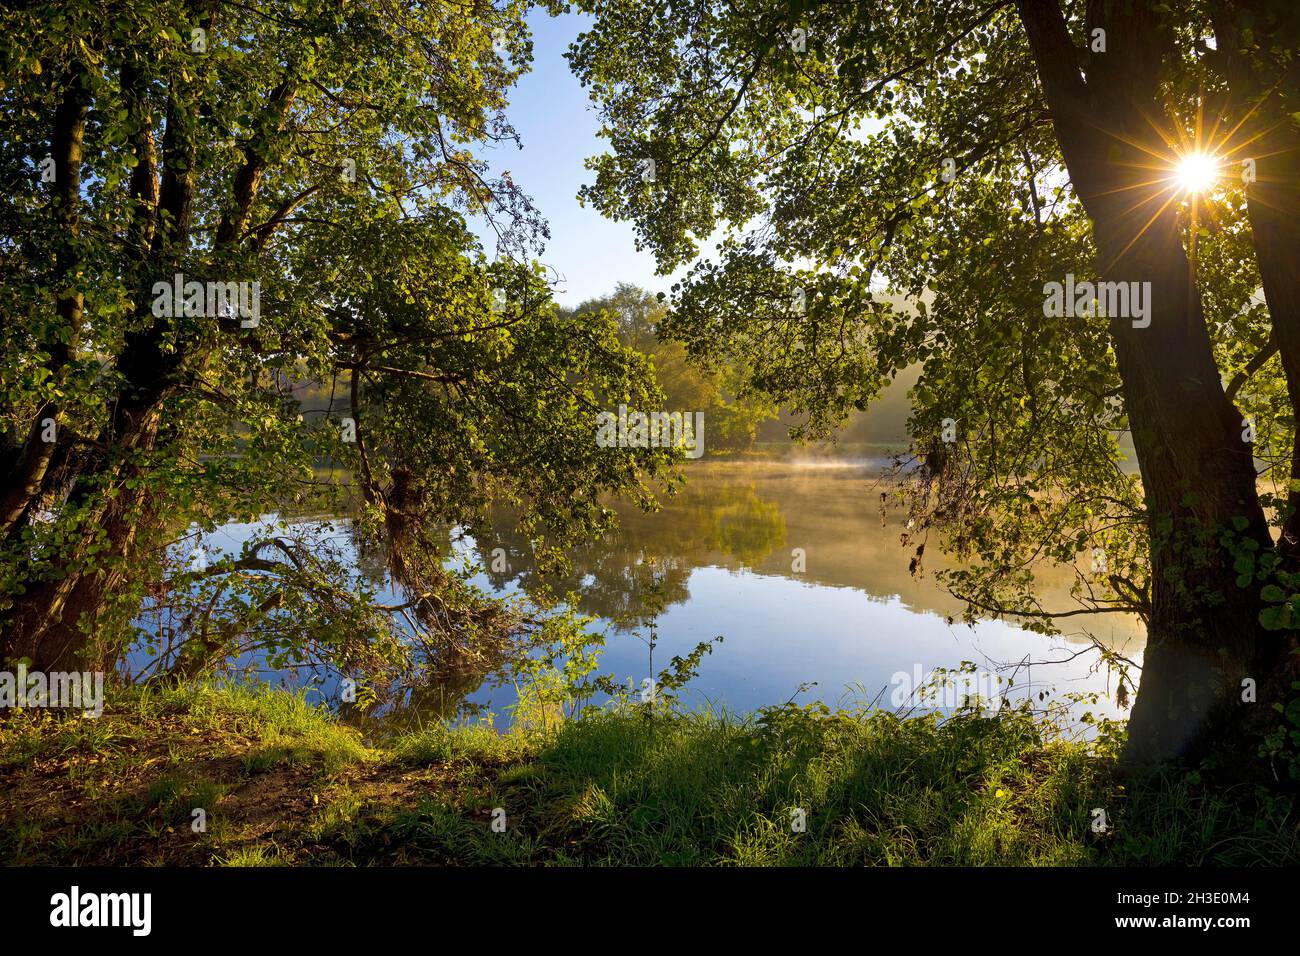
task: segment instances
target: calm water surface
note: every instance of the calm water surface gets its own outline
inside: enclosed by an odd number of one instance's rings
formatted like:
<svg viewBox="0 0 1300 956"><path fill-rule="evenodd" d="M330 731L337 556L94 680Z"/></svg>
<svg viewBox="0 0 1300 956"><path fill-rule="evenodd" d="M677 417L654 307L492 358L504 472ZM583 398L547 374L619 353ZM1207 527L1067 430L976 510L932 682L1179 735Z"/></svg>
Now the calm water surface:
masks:
<svg viewBox="0 0 1300 956"><path fill-rule="evenodd" d="M1029 693L1051 701L1075 690L1106 693L1100 705L1073 709L1124 717L1111 694L1115 681L1097 668L1086 630L1140 663L1143 633L1136 618L1115 614L1068 618L1070 634L1051 639L993 619L971 626L948 620L962 609L933 579L942 557L928 553L921 575L909 574L910 551L899 544L904 519L897 513L881 514L878 463L697 462L687 468L688 486L655 515L621 508L621 527L607 538L572 554L573 573L555 585L556 593L578 593L580 609L595 616L607 639L600 670L637 686L675 655L687 655L699 642L723 636L682 698L693 706L711 704L742 712L790 700L843 704L876 697L888 704L896 673L921 674L966 661L1016 677L1012 698ZM526 542L504 535L494 542L457 541L459 556L490 567L493 547L502 547L509 556L510 570L480 573L473 582L498 594L518 593L538 581L536 568L520 562ZM516 694L512 685L493 687L490 680L433 708L444 716L475 711L504 726ZM228 525L211 538L213 550L234 551L260 528L255 525ZM1068 608L1069 572L1045 579L1046 607ZM647 618L653 620L657 641L651 662ZM335 518L332 534L346 540L346 522ZM663 607L656 617L646 611L648 594ZM796 572L795 549L803 550L805 570Z"/></svg>

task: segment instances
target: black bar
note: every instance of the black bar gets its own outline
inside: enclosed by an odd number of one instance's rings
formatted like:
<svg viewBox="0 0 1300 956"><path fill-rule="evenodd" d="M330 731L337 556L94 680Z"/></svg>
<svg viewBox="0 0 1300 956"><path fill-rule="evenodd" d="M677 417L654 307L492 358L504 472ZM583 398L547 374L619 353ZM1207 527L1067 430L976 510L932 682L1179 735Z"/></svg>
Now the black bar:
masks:
<svg viewBox="0 0 1300 956"><path fill-rule="evenodd" d="M926 869L797 870L503 869L166 869L33 868L0 870L12 940L35 935L89 940L94 936L127 945L201 941L206 944L247 940L371 945L406 938L448 940L451 933L542 930L555 940L557 930L587 936L587 926L597 923L628 934L680 932L694 939L709 932L780 931L819 935L829 931L922 933L924 939L1012 940L1034 930L1077 939L1156 933L1172 938L1195 934L1220 940L1253 930L1281 931L1294 925L1296 870ZM135 936L131 927L53 927L54 895L68 895L75 885L83 905L88 893L150 893L148 936ZM1242 925L1189 925L1203 919L1249 921ZM1153 920L1147 925L1118 921Z"/></svg>

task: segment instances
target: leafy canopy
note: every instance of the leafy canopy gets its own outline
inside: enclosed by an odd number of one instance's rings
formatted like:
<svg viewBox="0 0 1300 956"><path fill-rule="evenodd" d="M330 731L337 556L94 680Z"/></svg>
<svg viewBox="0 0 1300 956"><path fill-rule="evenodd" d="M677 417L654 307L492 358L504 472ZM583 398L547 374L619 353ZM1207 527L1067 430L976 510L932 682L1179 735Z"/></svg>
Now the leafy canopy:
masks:
<svg viewBox="0 0 1300 956"><path fill-rule="evenodd" d="M905 541L922 548L931 529L971 564L946 580L977 612L1026 611L1035 627L1053 628L1033 592L1032 567L1043 559L1078 568L1075 593L1085 609L1149 613L1148 551L1141 489L1123 446L1128 424L1106 324L1083 317L1047 318L1043 310L1045 282L1098 277L1090 226L1072 190L1037 81L1036 68L1013 4L983 1L834 3L684 0L655 13L638 0L585 0L577 5L595 20L568 52L572 67L599 105L610 150L588 161L597 178L583 195L609 216L630 220L665 274L691 262L662 328L695 355L747 367L749 386L802 414L804 434L824 435L905 369L920 369L912 394L914 450L904 468L915 524ZM1269 337L1240 183L1226 181L1200 204L1201 220L1183 226L1197 235L1198 280L1224 381L1243 376ZM1179 25L1162 69L1170 123L1193 138L1202 101L1224 91L1205 39L1213 34L1202 3L1173 3L1166 20ZM1294 425L1276 360L1257 367L1239 397L1256 430L1256 454L1284 481ZM1063 5L1076 49L1089 50L1080 2ZM646 158L655 160L655 181L637 174Z"/></svg>
<svg viewBox="0 0 1300 956"><path fill-rule="evenodd" d="M525 538L541 549L602 528L611 514L598 502L601 491L629 491L648 501L648 479L665 472L670 451L598 448L595 413L618 403L657 408L660 396L648 361L621 342L611 316L560 314L534 258L546 237L546 226L519 185L490 171L481 148L516 138L504 115L508 92L532 56L523 3L255 2L77 2L7 8L0 16L0 177L0 253L6 277L0 296L0 416L9 432L4 460L18 461L29 422L44 408L57 408L58 450L21 527L3 544L0 610L27 592L88 574L116 581L108 607L77 608L111 660L137 637L131 624L144 598L180 603L172 616L200 659L231 650L223 642L269 618L278 648L321 635L376 632L364 606L373 590L340 576L340 563L281 533L195 572L169 567L178 538L237 519L323 508L351 508L359 545L387 547L390 569L412 592L426 626L450 631L466 622L432 613L436 592L462 611L492 612L440 573L446 541L418 529L433 520L473 529L493 500L515 503ZM186 281L258 282L262 314L251 327L217 315L157 315L154 286L180 273ZM42 173L70 104L84 108L79 187L66 197ZM489 251L468 227L472 219L498 240ZM125 438L126 408L143 424ZM220 590L192 589L218 578Z"/></svg>

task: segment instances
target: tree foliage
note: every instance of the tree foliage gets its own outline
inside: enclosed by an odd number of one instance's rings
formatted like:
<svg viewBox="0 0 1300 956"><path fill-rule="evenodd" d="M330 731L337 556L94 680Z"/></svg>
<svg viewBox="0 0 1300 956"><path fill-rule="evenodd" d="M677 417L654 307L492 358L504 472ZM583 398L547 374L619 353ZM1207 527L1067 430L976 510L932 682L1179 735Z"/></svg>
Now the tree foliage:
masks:
<svg viewBox="0 0 1300 956"><path fill-rule="evenodd" d="M579 315L609 310L615 316L620 341L652 359L656 380L664 394L664 407L668 411L702 412L707 425L706 450L710 452L743 450L752 444L760 424L776 415L776 408L770 399L747 389L748 379L745 368L736 364L708 363L709 355L700 356L706 361L691 362L681 342L661 337L658 330L668 317L668 308L661 299L629 283L619 283L613 294L583 303L575 311Z"/></svg>
<svg viewBox="0 0 1300 956"><path fill-rule="evenodd" d="M393 634L402 621L368 611L374 593L339 575L341 564L280 526L236 554L215 555L202 573L175 565L176 541L236 520L311 507L347 509L358 548L381 551L394 580L413 596L409 614L469 641L475 620L507 633L521 621L460 588L443 569L446 541L428 529L435 520L472 530L494 500L515 504L524 537L543 551L607 525L601 492L623 490L645 499L672 456L663 449L601 449L594 443L596 411L621 402L656 407L660 396L647 360L623 344L611 317L561 315L533 258L546 238L546 226L519 185L491 173L480 148L516 138L504 115L509 87L528 66L531 50L522 3L120 2L9 6L0 17L0 154L3 290L0 294L0 414L5 421L0 655L50 665L115 661L137 636L132 624L145 597L181 600L187 668L230 650L221 635L266 633L273 648L349 646L344 662L364 659L365 635ZM182 281L259 283L260 316L160 309L156 285ZM471 218L497 239L490 250L469 229Z"/></svg>
<svg viewBox="0 0 1300 956"><path fill-rule="evenodd" d="M1013 612L1041 629L1082 610L1138 613L1152 626L1146 673L1152 719L1135 749L1158 760L1183 753L1248 673L1282 676L1286 645L1257 629L1258 592L1242 586L1238 540L1262 553L1273 547L1255 496L1250 457L1262 462L1283 544L1271 564L1289 563L1296 501L1295 409L1300 383L1291 334L1298 321L1294 256L1300 134L1295 9L1286 4L1214 2L1160 4L982 0L906 4L685 0L656 15L638 0L586 0L595 24L569 50L572 67L600 105L611 150L589 161L596 178L584 196L610 216L631 220L665 273L694 261L705 241L720 242L676 287L666 330L695 356L718 355L749 369L750 386L805 415L807 435L825 435L909 366L922 370L911 395L913 454L904 471L916 524L908 543L922 547L929 533L970 562L947 579L976 615ZM1067 278L1150 281L1158 308L1150 332L1126 315L1046 315L1046 283ZM1033 568L1044 560L1078 568L1078 608L1043 608L1034 594ZM1176 178L1180 159L1199 150L1221 166L1212 192L1189 197ZM655 160L655 182L635 174L646 159ZM1246 158L1257 162L1257 179L1238 174Z"/></svg>

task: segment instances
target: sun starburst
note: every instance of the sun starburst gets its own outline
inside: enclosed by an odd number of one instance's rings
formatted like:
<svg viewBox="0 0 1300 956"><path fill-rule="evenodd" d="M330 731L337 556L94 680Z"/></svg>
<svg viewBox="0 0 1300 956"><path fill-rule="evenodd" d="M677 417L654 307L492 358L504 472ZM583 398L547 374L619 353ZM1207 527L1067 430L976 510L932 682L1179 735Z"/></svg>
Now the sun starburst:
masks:
<svg viewBox="0 0 1300 956"><path fill-rule="evenodd" d="M1202 151L1190 151L1179 157L1173 171L1173 180L1179 189L1190 195L1202 195L1211 191L1218 181L1221 164L1217 157Z"/></svg>

